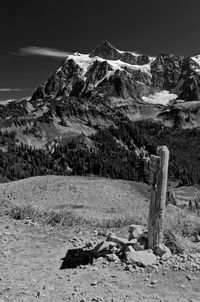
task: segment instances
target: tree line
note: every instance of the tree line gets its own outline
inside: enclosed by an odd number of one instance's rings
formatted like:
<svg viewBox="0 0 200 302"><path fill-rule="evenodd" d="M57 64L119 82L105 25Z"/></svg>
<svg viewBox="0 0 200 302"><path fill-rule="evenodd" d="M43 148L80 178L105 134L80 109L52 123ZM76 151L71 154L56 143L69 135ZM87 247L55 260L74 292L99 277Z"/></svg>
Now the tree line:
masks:
<svg viewBox="0 0 200 302"><path fill-rule="evenodd" d="M6 133L0 132L0 175L5 179L14 180L39 175L53 174L58 175L94 175L106 177L148 182L149 175L148 164L139 150L145 149L149 154L156 154L157 145L166 145L170 151L169 172L169 177L180 180L181 184L200 184L200 132L198 128L190 129L174 129L167 127L162 124L149 121L144 121L132 122L128 121L118 122L117 126L112 126L107 129L97 129L96 133L91 136L94 147L90 148L86 145L80 145L74 141L69 142L62 146L58 146L53 153L43 150L38 150L19 143L16 138L14 132Z"/></svg>

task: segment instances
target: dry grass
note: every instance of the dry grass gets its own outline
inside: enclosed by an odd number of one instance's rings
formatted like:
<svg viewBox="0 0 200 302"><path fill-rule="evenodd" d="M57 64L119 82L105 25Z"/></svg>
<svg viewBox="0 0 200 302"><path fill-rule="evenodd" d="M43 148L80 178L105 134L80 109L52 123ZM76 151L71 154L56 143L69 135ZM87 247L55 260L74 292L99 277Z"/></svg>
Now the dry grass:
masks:
<svg viewBox="0 0 200 302"><path fill-rule="evenodd" d="M131 224L136 224L147 225L149 205L149 187L143 184L128 181L100 178L49 176L37 177L0 185L0 201L4 200L4 205L7 205L6 214L15 219L30 219L35 222L60 228L65 228L77 226L82 227L102 229L104 231L111 229L122 235L125 229L127 235L127 227ZM166 207L165 242L174 253L178 253L200 251L200 246L192 242L196 234L200 234L200 219L197 215L171 205Z"/></svg>
<svg viewBox="0 0 200 302"><path fill-rule="evenodd" d="M200 218L196 214L192 214L189 212L182 210L178 208L174 207L174 211L173 215L167 214L164 233L165 237L165 244L175 253L183 253L200 252L200 245L193 242L196 236L200 234Z"/></svg>
<svg viewBox="0 0 200 302"><path fill-rule="evenodd" d="M19 220L25 220L30 219L31 221L39 223L43 225L50 225L58 228L80 227L95 228L100 229L104 232L110 230L120 231L131 224L141 224L141 221L135 220L135 218L130 216L122 217L117 216L117 215L113 218L97 220L98 219L88 219L77 216L73 213L65 210L56 211L52 210L46 211L37 210L30 206L12 206L7 208L6 212L11 218ZM164 232L164 241L166 245L170 248L172 252L177 254L184 253L189 253L200 252L200 245L194 243L190 240L197 234L200 234L200 222L199 217L192 215L181 210L177 209L176 218L168 216L166 222Z"/></svg>
<svg viewBox="0 0 200 302"><path fill-rule="evenodd" d="M43 212L34 208L30 206L12 206L8 211L7 209L6 214L10 216L12 218L18 220L25 220L29 219L34 222L37 222L43 224L48 224L53 226L57 226L64 227L62 226L68 227L76 225L80 225L82 223L82 219L74 216L73 215L72 213L66 211L62 211L58 212L51 210L47 212Z"/></svg>
<svg viewBox="0 0 200 302"><path fill-rule="evenodd" d="M41 176L43 177L35 177L14 182L0 185L0 199L10 202L15 206L29 206L35 209L39 212L70 212L73 216L82 218L82 220L90 221L94 220L93 224L96 222L100 224L115 224L114 221L140 221L141 225L146 223L148 208L148 186L129 181L117 180L93 177ZM107 221L113 221L108 223Z"/></svg>
<svg viewBox="0 0 200 302"><path fill-rule="evenodd" d="M37 210L30 206L12 206L6 210L5 214L16 220L25 220L29 219L33 222L59 227L61 228L66 227L82 226L94 227L100 229L115 229L122 228L128 226L133 223L139 224L139 221L137 221L132 217L120 217L116 216L115 218L98 220L94 219L88 219L77 216L73 213L65 210L56 211L52 210L46 211Z"/></svg>

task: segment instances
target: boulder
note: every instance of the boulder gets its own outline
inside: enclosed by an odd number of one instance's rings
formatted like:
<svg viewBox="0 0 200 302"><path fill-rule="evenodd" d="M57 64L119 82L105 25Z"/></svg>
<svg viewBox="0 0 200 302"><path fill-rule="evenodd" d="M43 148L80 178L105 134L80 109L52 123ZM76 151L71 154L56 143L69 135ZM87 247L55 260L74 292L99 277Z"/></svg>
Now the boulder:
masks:
<svg viewBox="0 0 200 302"><path fill-rule="evenodd" d="M152 253L148 251L135 251L132 246L128 246L125 252L125 261L129 264L136 264L143 267L151 266L157 263L157 260L156 256Z"/></svg>
<svg viewBox="0 0 200 302"><path fill-rule="evenodd" d="M139 225L132 224L129 228L129 240L130 240L141 237L142 236L147 232L147 228L143 226Z"/></svg>
<svg viewBox="0 0 200 302"><path fill-rule="evenodd" d="M171 257L172 253L171 253L170 249L163 244L159 244L159 245L154 247L153 250L154 254L161 257L164 261L165 260Z"/></svg>
<svg viewBox="0 0 200 302"><path fill-rule="evenodd" d="M133 238L135 239L131 239L128 243L129 246L130 244L133 248L134 244L136 244L138 240L138 238Z"/></svg>
<svg viewBox="0 0 200 302"><path fill-rule="evenodd" d="M118 245L116 242L108 241L104 241L100 243L93 249L94 254L96 257L105 256L105 255L113 253L113 247L115 250L115 252Z"/></svg>
<svg viewBox="0 0 200 302"><path fill-rule="evenodd" d="M106 255L106 259L111 262L119 262L120 260L118 256L116 254L112 253L113 254L108 254Z"/></svg>
<svg viewBox="0 0 200 302"><path fill-rule="evenodd" d="M111 233L109 233L107 237L106 241L110 241L115 243L121 246L124 246L129 244L129 240L126 239L121 237L117 237L115 234Z"/></svg>
<svg viewBox="0 0 200 302"><path fill-rule="evenodd" d="M142 237L140 237L135 243L131 244L135 251L139 251L146 250L147 248L147 239ZM135 239L133 239L129 242L134 241L135 241Z"/></svg>

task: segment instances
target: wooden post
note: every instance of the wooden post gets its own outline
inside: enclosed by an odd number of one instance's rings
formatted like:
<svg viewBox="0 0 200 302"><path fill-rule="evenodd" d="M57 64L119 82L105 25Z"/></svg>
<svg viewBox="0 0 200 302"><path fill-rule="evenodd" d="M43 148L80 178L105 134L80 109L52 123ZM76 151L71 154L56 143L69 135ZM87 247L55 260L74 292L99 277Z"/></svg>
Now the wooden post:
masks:
<svg viewBox="0 0 200 302"><path fill-rule="evenodd" d="M153 248L158 245L162 243L163 237L163 230L165 211L166 194L167 188L168 168L169 156L169 152L167 146L159 146L157 149L157 156L151 155L150 160L150 168L151 172L150 176L151 190L150 207L149 211L148 230L148 248Z"/></svg>

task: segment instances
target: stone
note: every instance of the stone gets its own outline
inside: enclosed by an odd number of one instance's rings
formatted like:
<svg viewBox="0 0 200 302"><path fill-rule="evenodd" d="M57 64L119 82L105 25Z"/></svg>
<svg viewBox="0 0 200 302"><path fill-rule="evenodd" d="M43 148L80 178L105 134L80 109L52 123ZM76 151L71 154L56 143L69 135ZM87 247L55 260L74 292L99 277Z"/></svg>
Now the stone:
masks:
<svg viewBox="0 0 200 302"><path fill-rule="evenodd" d="M128 264L127 263L124 269L127 271L131 271L132 267L132 265Z"/></svg>
<svg viewBox="0 0 200 302"><path fill-rule="evenodd" d="M172 255L172 254L169 248L167 247L163 244L159 244L158 246L154 247L153 252L160 257L161 257L162 261L163 260L169 259Z"/></svg>
<svg viewBox="0 0 200 302"><path fill-rule="evenodd" d="M158 280L152 280L151 283L153 285L157 284L158 282Z"/></svg>
<svg viewBox="0 0 200 302"><path fill-rule="evenodd" d="M119 252L119 247L114 247L111 249L112 253L114 253L115 254Z"/></svg>
<svg viewBox="0 0 200 302"><path fill-rule="evenodd" d="M93 242L89 241L90 242L86 242L85 247L88 248L93 248Z"/></svg>
<svg viewBox="0 0 200 302"><path fill-rule="evenodd" d="M182 284L179 286L183 289L185 289L187 287L183 284Z"/></svg>
<svg viewBox="0 0 200 302"><path fill-rule="evenodd" d="M128 246L127 247L125 251L125 253L129 252L132 253L130 252L135 252L134 248L130 245Z"/></svg>
<svg viewBox="0 0 200 302"><path fill-rule="evenodd" d="M187 275L186 277L188 280L189 281L193 280L192 279L191 275Z"/></svg>
<svg viewBox="0 0 200 302"><path fill-rule="evenodd" d="M129 228L129 242L132 239L138 238L142 236L147 229L144 226L132 224Z"/></svg>
<svg viewBox="0 0 200 302"><path fill-rule="evenodd" d="M134 246L134 244L136 244L138 240L138 238L134 238L134 239L129 240L128 245Z"/></svg>
<svg viewBox="0 0 200 302"><path fill-rule="evenodd" d="M97 279L96 281L95 279L91 284L91 286L96 286L98 283Z"/></svg>
<svg viewBox="0 0 200 302"><path fill-rule="evenodd" d="M126 246L129 242L130 241L126 239L121 237L117 237L114 233L109 233L107 237L106 241L110 241L115 243L121 246Z"/></svg>
<svg viewBox="0 0 200 302"><path fill-rule="evenodd" d="M114 253L106 255L107 260L113 262L119 262L120 260L118 256L115 254Z"/></svg>
<svg viewBox="0 0 200 302"><path fill-rule="evenodd" d="M146 250L147 248L147 239L142 237L141 237L136 241L137 242L132 245L135 251L139 251ZM135 240L134 238L133 240Z"/></svg>
<svg viewBox="0 0 200 302"><path fill-rule="evenodd" d="M116 242L108 241L104 241L100 243L93 249L94 255L96 255L98 257L108 255L106 254L110 254L112 253L112 249L115 247L117 247L117 243Z"/></svg>
<svg viewBox="0 0 200 302"><path fill-rule="evenodd" d="M151 266L157 263L157 259L155 255L154 254L149 252L150 251L136 251L133 249L134 248L130 246L126 249L125 254L125 259L127 263L132 264L136 264L143 267L150 266Z"/></svg>

